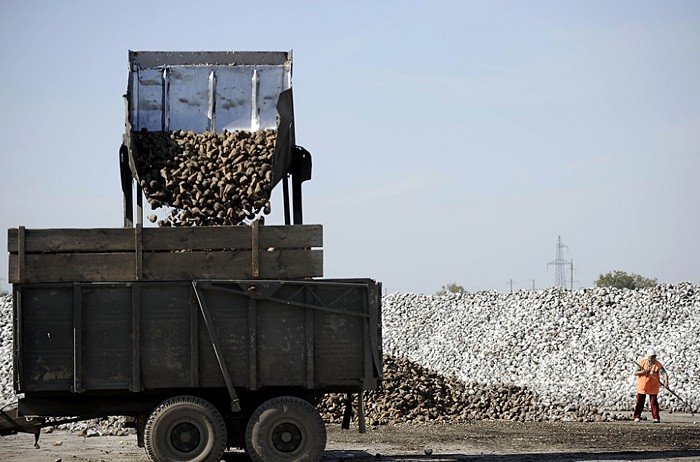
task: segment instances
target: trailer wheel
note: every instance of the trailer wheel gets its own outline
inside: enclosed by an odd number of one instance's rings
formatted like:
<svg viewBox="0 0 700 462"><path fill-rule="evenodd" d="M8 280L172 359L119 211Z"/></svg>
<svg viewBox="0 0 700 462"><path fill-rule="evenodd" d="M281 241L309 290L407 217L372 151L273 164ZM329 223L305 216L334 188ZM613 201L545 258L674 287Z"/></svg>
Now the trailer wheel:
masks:
<svg viewBox="0 0 700 462"><path fill-rule="evenodd" d="M212 404L205 400L194 396L179 396L167 400L162 403L150 414L145 427L145 446L149 459L153 462L220 462L226 447L227 439L227 432L225 423L220 413Z"/></svg>
<svg viewBox="0 0 700 462"><path fill-rule="evenodd" d="M247 450L250 457L254 462L283 462L306 461L313 462L321 460L326 444L326 431L325 426L317 410L311 404L304 400L296 397L284 396L266 401L255 410L247 424L245 437Z"/></svg>

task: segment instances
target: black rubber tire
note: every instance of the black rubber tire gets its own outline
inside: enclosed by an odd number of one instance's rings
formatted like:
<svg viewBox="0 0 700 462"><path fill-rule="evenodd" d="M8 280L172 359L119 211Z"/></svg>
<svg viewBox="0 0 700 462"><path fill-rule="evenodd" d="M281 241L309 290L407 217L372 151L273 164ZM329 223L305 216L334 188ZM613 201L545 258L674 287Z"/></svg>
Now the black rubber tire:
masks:
<svg viewBox="0 0 700 462"><path fill-rule="evenodd" d="M327 436L324 422L315 407L305 400L289 396L283 396L266 401L255 410L248 422L245 435L246 449L251 459L255 462L295 462L299 461L316 462L320 460L325 449Z"/></svg>
<svg viewBox="0 0 700 462"><path fill-rule="evenodd" d="M201 398L193 396L177 396L163 402L149 415L144 431L146 452L151 462L220 462L226 448L227 440L227 431L225 423L219 411L209 402Z"/></svg>

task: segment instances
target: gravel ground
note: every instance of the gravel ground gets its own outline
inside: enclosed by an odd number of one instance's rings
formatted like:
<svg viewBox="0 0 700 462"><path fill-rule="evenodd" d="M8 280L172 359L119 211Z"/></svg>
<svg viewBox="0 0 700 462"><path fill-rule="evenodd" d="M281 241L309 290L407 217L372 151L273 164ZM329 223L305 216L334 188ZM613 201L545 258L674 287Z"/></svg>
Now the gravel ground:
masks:
<svg viewBox="0 0 700 462"><path fill-rule="evenodd" d="M328 462L393 461L481 461L486 462L532 460L554 461L601 460L659 460L700 461L700 426L674 416L674 421L658 425L647 423L600 422L592 423L556 422L522 423L498 421L483 421L466 424L384 426L368 430L363 436L355 430L343 431L336 425L329 425L329 442L323 460ZM16 435L0 439L0 460L10 462L74 461L79 462L148 462L145 452L136 446L136 437L118 437L84 438L65 432L55 432L42 437L40 450L34 449L32 435ZM224 460L228 462L248 460L241 451L227 454ZM426 449L432 449L432 455L426 455Z"/></svg>

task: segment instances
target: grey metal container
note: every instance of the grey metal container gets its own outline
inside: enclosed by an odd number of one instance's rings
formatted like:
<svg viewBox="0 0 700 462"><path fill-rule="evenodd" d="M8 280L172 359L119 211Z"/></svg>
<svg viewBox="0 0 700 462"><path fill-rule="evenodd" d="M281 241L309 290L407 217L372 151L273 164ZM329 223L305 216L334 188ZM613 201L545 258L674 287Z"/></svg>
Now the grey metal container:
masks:
<svg viewBox="0 0 700 462"><path fill-rule="evenodd" d="M126 110L126 128L124 143L129 150L133 177L138 179L134 161L138 156L138 151L131 138L132 131L161 131L190 130L196 132L211 131L218 132L238 130L256 131L266 129L278 130L277 143L272 161L273 173L273 187L288 173L293 159L292 150L295 145L292 88L292 52L269 51L181 52L147 51L129 51L129 80L125 96Z"/></svg>
<svg viewBox="0 0 700 462"><path fill-rule="evenodd" d="M84 398L110 389L113 395L172 389L228 388L236 401L236 392L282 387L321 392L357 391L376 387L381 373L380 285L370 279L277 281L271 280L118 283L20 284L14 285L16 341L16 383L18 392L26 393L25 404L32 409L31 399L58 392ZM63 403L67 416L76 411Z"/></svg>

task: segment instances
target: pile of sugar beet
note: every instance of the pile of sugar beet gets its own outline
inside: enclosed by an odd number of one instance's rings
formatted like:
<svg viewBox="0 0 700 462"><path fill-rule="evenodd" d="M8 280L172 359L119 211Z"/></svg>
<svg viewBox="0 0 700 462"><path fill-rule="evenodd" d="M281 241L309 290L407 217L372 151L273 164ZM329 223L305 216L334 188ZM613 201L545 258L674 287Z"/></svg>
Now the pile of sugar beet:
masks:
<svg viewBox="0 0 700 462"><path fill-rule="evenodd" d="M270 196L272 184L272 161L276 140L276 130L252 131L199 132L180 130L170 132L160 131L153 132L143 131L134 133L134 142L137 154L136 159L139 182L152 209L166 208L166 216L159 219L155 214L148 217L151 222L158 222L159 226L235 225L270 213Z"/></svg>
<svg viewBox="0 0 700 462"><path fill-rule="evenodd" d="M390 356L384 356L384 373L382 383L378 389L364 392L366 423L373 426L410 423L417 424L433 422L442 423L462 423L477 420L504 420L525 422L544 421L596 421L629 420L625 415L584 405L554 403L540 399L538 395L527 387L510 384L486 384L474 382L465 382L454 377L440 374L405 358ZM331 394L325 396L319 407L325 422L342 423L346 395ZM357 398L353 397L353 409L357 409ZM355 413L352 420L357 421Z"/></svg>

